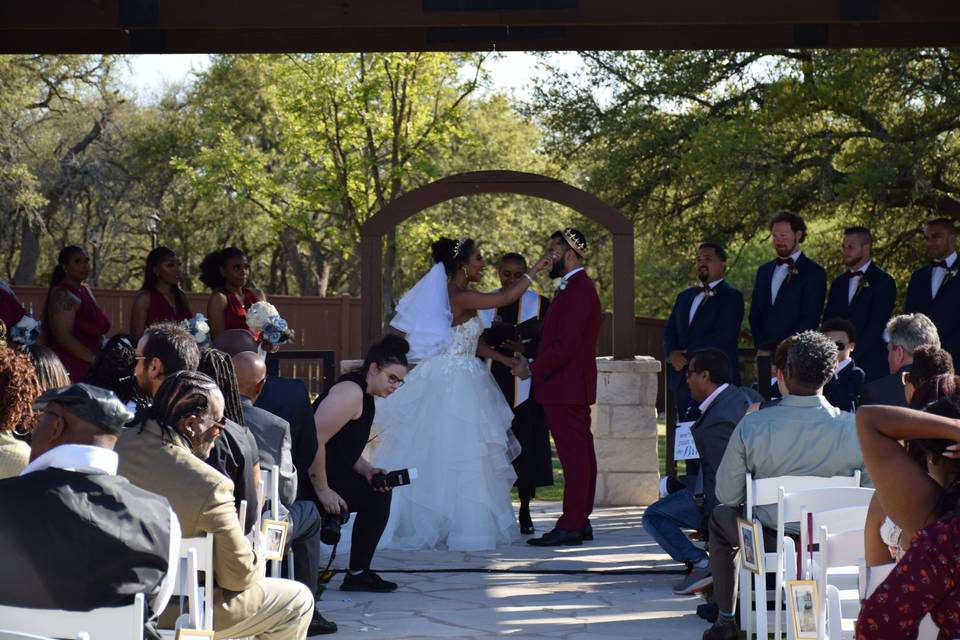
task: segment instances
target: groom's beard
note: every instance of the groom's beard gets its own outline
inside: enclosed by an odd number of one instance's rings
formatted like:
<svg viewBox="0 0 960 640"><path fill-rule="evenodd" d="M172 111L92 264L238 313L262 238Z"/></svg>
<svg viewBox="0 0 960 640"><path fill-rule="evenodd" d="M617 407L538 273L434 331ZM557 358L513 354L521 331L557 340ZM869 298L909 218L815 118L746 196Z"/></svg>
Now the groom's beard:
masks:
<svg viewBox="0 0 960 640"><path fill-rule="evenodd" d="M550 270L549 275L550 279L561 278L564 274L564 267L562 259L553 263Z"/></svg>

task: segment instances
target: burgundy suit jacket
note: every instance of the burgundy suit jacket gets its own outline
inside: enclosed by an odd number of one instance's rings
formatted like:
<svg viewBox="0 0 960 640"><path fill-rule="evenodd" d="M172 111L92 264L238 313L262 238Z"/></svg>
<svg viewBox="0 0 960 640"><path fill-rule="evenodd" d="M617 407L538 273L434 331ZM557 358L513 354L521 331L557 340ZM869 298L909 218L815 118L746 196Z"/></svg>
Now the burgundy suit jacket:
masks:
<svg viewBox="0 0 960 640"><path fill-rule="evenodd" d="M601 306L594 284L584 270L573 275L568 281L566 289L557 293L551 302L542 327L537 355L531 367L535 400L542 405L591 405L595 402L597 381L596 348L601 322Z"/></svg>

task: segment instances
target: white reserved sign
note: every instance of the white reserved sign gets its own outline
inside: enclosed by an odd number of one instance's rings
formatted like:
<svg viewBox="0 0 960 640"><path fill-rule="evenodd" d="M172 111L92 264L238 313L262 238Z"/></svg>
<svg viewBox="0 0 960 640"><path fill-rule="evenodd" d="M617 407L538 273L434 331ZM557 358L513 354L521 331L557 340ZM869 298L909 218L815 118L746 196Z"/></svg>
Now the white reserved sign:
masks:
<svg viewBox="0 0 960 640"><path fill-rule="evenodd" d="M699 459L699 453L696 447L694 439L692 435L691 428L694 423L693 421L681 422L676 424L675 435L674 460L680 460Z"/></svg>

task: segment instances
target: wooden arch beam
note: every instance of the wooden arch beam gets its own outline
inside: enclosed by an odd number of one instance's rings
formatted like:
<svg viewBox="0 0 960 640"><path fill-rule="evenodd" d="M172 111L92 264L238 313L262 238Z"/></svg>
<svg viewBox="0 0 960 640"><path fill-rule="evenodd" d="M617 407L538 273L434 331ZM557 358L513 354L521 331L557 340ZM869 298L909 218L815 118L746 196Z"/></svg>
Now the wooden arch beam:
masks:
<svg viewBox="0 0 960 640"><path fill-rule="evenodd" d="M382 334L383 312L382 300L383 252L382 239L384 234L418 212L454 198L489 193L506 193L536 197L554 202L574 210L606 228L613 237L614 308L613 315L613 356L618 359L631 359L634 355L634 238L632 223L615 209L588 193L561 181L540 175L513 171L481 171L449 176L404 194L361 225L361 300L362 345L364 351Z"/></svg>

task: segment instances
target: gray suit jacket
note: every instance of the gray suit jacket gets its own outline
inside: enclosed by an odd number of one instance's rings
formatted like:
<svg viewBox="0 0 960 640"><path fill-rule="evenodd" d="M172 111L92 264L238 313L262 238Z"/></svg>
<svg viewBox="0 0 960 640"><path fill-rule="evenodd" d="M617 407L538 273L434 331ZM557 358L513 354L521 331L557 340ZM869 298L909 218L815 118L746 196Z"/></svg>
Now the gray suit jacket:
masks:
<svg viewBox="0 0 960 640"><path fill-rule="evenodd" d="M269 412L254 406L248 398L241 397L244 420L257 442L261 469L268 469L275 465L280 467L280 502L288 508L295 501L297 493L297 473L292 460L290 426L287 421Z"/></svg>
<svg viewBox="0 0 960 640"><path fill-rule="evenodd" d="M704 523L709 516L717 504L716 491L716 473L727 447L730 437L739 421L743 418L751 402L742 389L731 384L721 392L692 426L691 431L700 456L704 501Z"/></svg>

